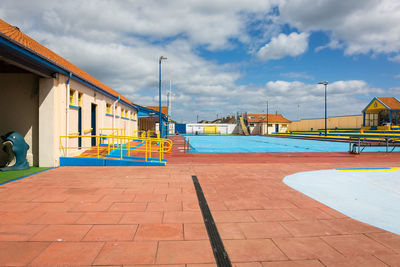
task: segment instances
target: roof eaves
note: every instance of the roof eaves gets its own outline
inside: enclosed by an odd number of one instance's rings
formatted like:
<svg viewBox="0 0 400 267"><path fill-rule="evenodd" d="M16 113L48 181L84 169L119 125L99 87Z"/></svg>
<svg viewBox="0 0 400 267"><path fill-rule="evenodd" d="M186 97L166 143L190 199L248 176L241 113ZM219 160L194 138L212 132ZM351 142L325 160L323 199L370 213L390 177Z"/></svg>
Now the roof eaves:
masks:
<svg viewBox="0 0 400 267"><path fill-rule="evenodd" d="M106 91L93 83L65 67L39 53L34 50L15 40L4 33L0 32L0 37L6 40L21 49L32 54L40 59L38 63L42 65L43 61L46 63L44 67L50 68L50 69L68 76L71 72L73 75L71 78L79 82L83 82L99 92L108 96L115 99L118 99L118 96ZM129 106L136 109L135 105L127 102L122 99L120 101ZM28 54L23 51L18 51L28 56L33 60L37 60L37 59ZM49 66L49 64L52 65L53 66ZM123 96L121 94L118 95ZM76 78L72 77L75 76Z"/></svg>

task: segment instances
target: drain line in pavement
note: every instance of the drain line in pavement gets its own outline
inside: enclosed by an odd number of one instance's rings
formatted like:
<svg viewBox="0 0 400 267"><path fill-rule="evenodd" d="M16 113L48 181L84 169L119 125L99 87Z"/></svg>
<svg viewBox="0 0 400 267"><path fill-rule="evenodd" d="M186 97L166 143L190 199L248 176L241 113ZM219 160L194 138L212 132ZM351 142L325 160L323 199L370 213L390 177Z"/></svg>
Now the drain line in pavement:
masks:
<svg viewBox="0 0 400 267"><path fill-rule="evenodd" d="M195 188L203 218L207 231L216 262L219 267L231 267L232 265L230 261L229 257L225 249L217 228L202 190L201 186L198 180L197 176L192 176L192 178Z"/></svg>

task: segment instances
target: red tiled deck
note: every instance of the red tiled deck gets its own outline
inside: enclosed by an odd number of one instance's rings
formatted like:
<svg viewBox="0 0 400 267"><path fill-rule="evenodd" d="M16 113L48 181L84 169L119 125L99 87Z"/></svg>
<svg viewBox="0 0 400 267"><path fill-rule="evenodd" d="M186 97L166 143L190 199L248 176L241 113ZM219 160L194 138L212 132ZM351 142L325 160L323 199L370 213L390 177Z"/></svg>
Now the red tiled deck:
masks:
<svg viewBox="0 0 400 267"><path fill-rule="evenodd" d="M235 266L398 266L400 262L400 237L380 229L355 221L288 187L281 180L286 176L293 173L310 170L355 167L387 167L398 166L400 154L369 154L354 156L343 153L297 154L241 154L217 155L172 153L167 167L62 167L1 186L0 193L0 266L20 266L24 265L45 266L86 266L90 265L137 266L165 265L170 266L216 266L199 207L191 176L196 175L200 182L228 254Z"/></svg>

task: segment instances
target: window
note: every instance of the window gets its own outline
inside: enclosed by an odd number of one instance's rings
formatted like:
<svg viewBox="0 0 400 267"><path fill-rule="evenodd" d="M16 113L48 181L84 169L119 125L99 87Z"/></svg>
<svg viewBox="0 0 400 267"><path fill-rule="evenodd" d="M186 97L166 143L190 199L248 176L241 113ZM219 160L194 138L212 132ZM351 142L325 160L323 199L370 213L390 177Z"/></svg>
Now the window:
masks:
<svg viewBox="0 0 400 267"><path fill-rule="evenodd" d="M265 118L266 117L262 116L258 118L261 120Z"/></svg>
<svg viewBox="0 0 400 267"><path fill-rule="evenodd" d="M106 103L106 114L110 114L111 115L112 114L111 109L111 104Z"/></svg>
<svg viewBox="0 0 400 267"><path fill-rule="evenodd" d="M69 98L70 97L69 101L69 105L74 105L75 99L74 100L75 94L75 90L71 89L70 90L70 94Z"/></svg>
<svg viewBox="0 0 400 267"><path fill-rule="evenodd" d="M81 107L82 107L82 101L83 93L78 93L78 106Z"/></svg>
<svg viewBox="0 0 400 267"><path fill-rule="evenodd" d="M255 116L251 116L248 118L252 119L256 119L256 117Z"/></svg>

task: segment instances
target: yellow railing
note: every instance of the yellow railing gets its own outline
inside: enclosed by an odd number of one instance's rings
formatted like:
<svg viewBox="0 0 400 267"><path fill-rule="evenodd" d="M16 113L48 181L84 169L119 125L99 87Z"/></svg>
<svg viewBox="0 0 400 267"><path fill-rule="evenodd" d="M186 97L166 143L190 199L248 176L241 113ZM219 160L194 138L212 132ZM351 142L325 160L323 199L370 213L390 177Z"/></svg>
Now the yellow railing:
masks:
<svg viewBox="0 0 400 267"><path fill-rule="evenodd" d="M135 131L133 136L124 135L125 129L104 128L100 130L100 135L79 135L79 133L74 133L64 136L60 136L59 141L59 149L66 154L67 150L75 150L74 153L83 149L88 149L82 155L86 152L96 152L97 158L106 157L113 151L118 151L118 155L114 152L113 158L117 157L123 160L125 155L130 156L130 151L141 152L138 156L143 156L145 161L162 161L164 158L164 154L170 152L173 144L171 140L159 137L159 133L153 131L149 132L143 131ZM78 138L81 138L81 144L91 144L94 137L96 142L96 146L86 145L78 146ZM150 137L155 135L158 137Z"/></svg>

